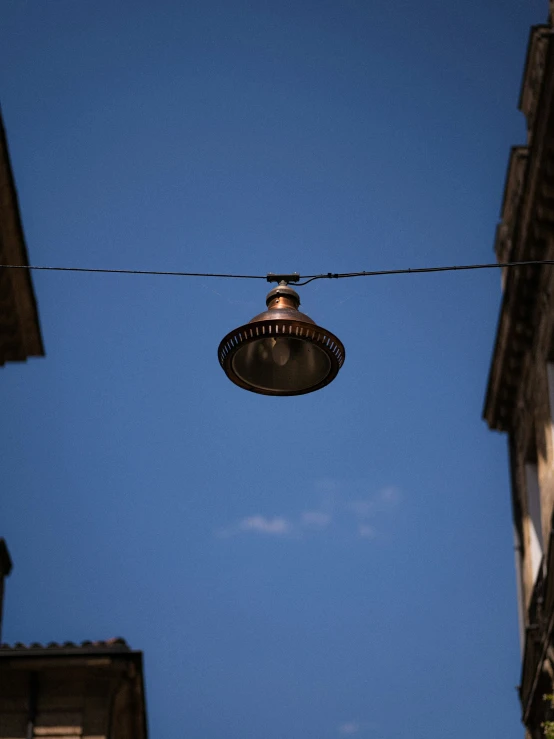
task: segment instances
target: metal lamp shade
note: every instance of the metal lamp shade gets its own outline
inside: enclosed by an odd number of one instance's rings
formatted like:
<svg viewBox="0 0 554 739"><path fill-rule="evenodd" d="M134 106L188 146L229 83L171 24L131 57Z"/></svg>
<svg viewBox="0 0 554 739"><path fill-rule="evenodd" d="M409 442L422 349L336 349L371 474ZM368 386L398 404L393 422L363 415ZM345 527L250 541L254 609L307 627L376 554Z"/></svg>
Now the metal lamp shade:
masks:
<svg viewBox="0 0 554 739"><path fill-rule="evenodd" d="M249 323L227 334L219 345L218 354L220 364L231 381L243 388L260 394L286 396L304 394L320 389L331 382L336 376L344 361L345 351L339 339L328 331L316 325L311 318L297 310L300 301L297 293L285 284L271 290L267 298L268 310L252 319Z"/></svg>

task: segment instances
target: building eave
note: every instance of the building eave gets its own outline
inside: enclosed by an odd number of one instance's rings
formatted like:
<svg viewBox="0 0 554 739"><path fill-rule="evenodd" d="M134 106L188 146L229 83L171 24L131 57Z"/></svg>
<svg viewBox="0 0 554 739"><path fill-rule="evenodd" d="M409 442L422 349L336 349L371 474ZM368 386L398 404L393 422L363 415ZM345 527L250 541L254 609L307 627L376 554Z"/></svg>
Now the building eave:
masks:
<svg viewBox="0 0 554 739"><path fill-rule="evenodd" d="M29 356L44 356L44 350L39 321L35 295L30 274L27 270L0 269L0 366L11 361L25 361ZM7 139L0 110L0 264L29 265L29 260L21 220L19 203L8 148Z"/></svg>

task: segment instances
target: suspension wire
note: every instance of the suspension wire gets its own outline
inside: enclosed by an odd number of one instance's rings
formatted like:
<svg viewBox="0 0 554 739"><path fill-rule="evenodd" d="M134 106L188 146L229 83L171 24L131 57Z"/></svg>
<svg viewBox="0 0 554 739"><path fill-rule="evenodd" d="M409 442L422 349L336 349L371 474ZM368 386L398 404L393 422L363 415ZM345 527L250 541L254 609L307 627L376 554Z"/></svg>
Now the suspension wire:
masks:
<svg viewBox="0 0 554 739"><path fill-rule="evenodd" d="M17 269L26 270L49 271L79 272L84 273L122 274L139 275L169 276L190 277L248 279L266 279L266 276L252 275L184 272L174 271L145 270L129 269L88 268L76 267L52 266L22 265L8 265L0 264L0 269Z"/></svg>
<svg viewBox="0 0 554 739"><path fill-rule="evenodd" d="M366 271L346 273L330 273L315 275L308 275L304 276L304 282L297 282L295 286L303 286L320 279L340 279L358 277L368 277L392 275L415 274L486 269L493 269L525 266L554 265L554 260L528 260L527 261L507 262L478 264L416 268L410 268L387 270Z"/></svg>
<svg viewBox="0 0 554 739"><path fill-rule="evenodd" d="M304 286L316 280L325 279L341 279L359 277L370 277L394 275L432 273L456 271L508 268L526 266L554 265L554 260L528 260L522 261L477 264L413 268L353 272L347 273L329 273L302 276L303 282L295 282L295 286ZM0 264L0 269L6 269L87 273L119 274L161 276L243 279L253 279L268 280L271 275L254 275L215 273L203 273L172 271L126 269L91 268L58 266L19 265Z"/></svg>

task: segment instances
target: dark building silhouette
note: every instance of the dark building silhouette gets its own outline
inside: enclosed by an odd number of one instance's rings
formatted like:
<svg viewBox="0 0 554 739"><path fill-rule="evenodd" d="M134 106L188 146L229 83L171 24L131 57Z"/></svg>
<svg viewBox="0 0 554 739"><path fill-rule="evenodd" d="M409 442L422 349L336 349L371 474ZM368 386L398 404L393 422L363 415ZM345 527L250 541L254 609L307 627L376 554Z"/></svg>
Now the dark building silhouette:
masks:
<svg viewBox="0 0 554 739"><path fill-rule="evenodd" d="M0 647L0 739L147 739L146 716L141 652L131 650L121 638L102 642L84 642L79 645L69 643L44 646L37 644Z"/></svg>
<svg viewBox="0 0 554 739"><path fill-rule="evenodd" d="M554 535L553 524L554 502L554 265L528 266L504 268L502 276L502 302L483 414L490 428L507 434L509 451L519 617L522 652L522 668L519 690L526 737L543 737L541 724L552 712L543 695L554 693ZM550 2L549 22L531 28L519 104L527 123L527 143L511 149L500 221L496 235L495 251L499 262L554 259L554 2Z"/></svg>
<svg viewBox="0 0 554 739"><path fill-rule="evenodd" d="M29 270L5 269L0 268L0 367L7 362L26 360L29 356L42 356L44 352L34 292ZM29 265L21 220L18 201L3 122L0 113L0 265Z"/></svg>
<svg viewBox="0 0 554 739"><path fill-rule="evenodd" d="M131 649L122 638L103 641L86 641L79 644L71 643L41 645L37 643L8 645L0 643L0 739L147 739L147 728L142 653ZM2 611L3 579L12 570L12 562L4 540L0 538L0 615Z"/></svg>
<svg viewBox="0 0 554 739"><path fill-rule="evenodd" d="M70 643L41 645L37 643L8 645L0 642L0 739L147 739L147 730L142 658L142 653L131 649L122 638L105 641L86 641L79 644ZM31 356L40 356L44 353L35 298L29 270L0 268L0 363L24 361ZM4 128L0 116L0 265L28 265L28 259ZM13 564L5 542L0 538L0 638L1 642L5 577L10 575Z"/></svg>

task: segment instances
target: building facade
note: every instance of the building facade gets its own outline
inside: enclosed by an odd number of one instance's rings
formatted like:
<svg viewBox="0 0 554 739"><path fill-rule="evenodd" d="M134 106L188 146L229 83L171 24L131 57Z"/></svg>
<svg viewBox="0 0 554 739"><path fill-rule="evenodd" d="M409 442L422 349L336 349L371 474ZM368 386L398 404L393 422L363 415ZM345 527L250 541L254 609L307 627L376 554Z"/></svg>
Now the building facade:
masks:
<svg viewBox="0 0 554 739"><path fill-rule="evenodd" d="M551 717L552 709L543 696L554 692L554 306L554 265L528 265L502 269L502 301L483 414L490 428L507 434L510 464L519 619L522 650L522 669L519 690L523 721L529 738L543 737L541 723ZM527 123L527 143L512 148L507 173L500 222L496 232L495 251L500 263L554 259L554 4L551 0L548 22L531 28L519 104Z"/></svg>
<svg viewBox="0 0 554 739"><path fill-rule="evenodd" d="M79 645L68 643L64 644L0 646L0 739L147 739L147 732L141 652L131 650L121 638L102 642L85 642Z"/></svg>
<svg viewBox="0 0 554 739"><path fill-rule="evenodd" d="M38 643L9 645L0 642L0 739L147 739L147 726L142 653L131 649L122 638L103 641L86 641L79 644L71 643L42 645ZM12 571L12 562L5 541L0 538L0 617L3 611L4 579Z"/></svg>

